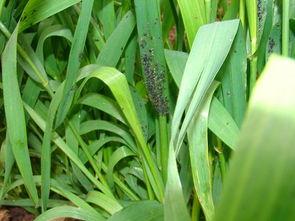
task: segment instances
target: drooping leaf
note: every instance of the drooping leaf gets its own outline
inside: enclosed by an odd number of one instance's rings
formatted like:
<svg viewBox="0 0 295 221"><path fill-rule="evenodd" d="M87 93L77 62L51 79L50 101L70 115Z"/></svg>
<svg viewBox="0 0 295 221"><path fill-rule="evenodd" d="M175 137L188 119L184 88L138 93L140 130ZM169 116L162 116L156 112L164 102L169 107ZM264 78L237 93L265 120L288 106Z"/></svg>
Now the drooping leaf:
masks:
<svg viewBox="0 0 295 221"><path fill-rule="evenodd" d="M54 220L60 218L66 218L64 217L77 219L84 220L93 220L102 221L106 220L102 218L98 219L98 217L94 214L82 208L80 208L69 206L59 206L61 207L56 207L49 210L43 213L34 220L39 221L47 221Z"/></svg>
<svg viewBox="0 0 295 221"><path fill-rule="evenodd" d="M131 129L140 150L138 153L141 154L144 161L142 162L145 170L147 172L149 181L158 199L161 200L163 199L164 186L159 170L156 165L154 160L151 155L150 149L146 143L140 122L137 115L128 84L126 77L122 73L115 69L110 67L98 67L92 66L88 71L83 73L83 75L78 79L85 78L83 82L80 87L81 91L87 81L93 78L97 78L103 82L108 86L116 100L123 114Z"/></svg>
<svg viewBox="0 0 295 221"><path fill-rule="evenodd" d="M65 9L81 1L82 0L67 0L63 1L57 0L29 0L29 1L23 11L22 14L20 21L20 31L23 31L29 27Z"/></svg>

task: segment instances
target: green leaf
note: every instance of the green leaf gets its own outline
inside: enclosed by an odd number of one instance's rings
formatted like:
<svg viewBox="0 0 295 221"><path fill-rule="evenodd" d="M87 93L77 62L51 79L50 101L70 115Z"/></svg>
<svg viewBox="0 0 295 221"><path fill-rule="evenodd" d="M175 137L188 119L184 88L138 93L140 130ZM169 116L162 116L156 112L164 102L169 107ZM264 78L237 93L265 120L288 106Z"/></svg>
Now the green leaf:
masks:
<svg viewBox="0 0 295 221"><path fill-rule="evenodd" d="M50 187L51 165L51 144L53 125L55 117L56 112L61 99L64 86L64 84L61 84L61 85L56 92L50 103L48 111L48 115L46 121L46 125L42 142L41 153L41 187L42 209L46 211L47 204L49 197L50 191Z"/></svg>
<svg viewBox="0 0 295 221"><path fill-rule="evenodd" d="M217 98L214 97L211 103L210 111L209 116L209 120L208 125L210 130L217 136L227 145L233 150L235 150L237 146L237 141L239 137L240 131L237 125L229 113L220 102Z"/></svg>
<svg viewBox="0 0 295 221"><path fill-rule="evenodd" d="M124 220L133 221L139 221L137 220L144 221L163 221L163 209L161 204L155 201L142 201L134 203L133 203L129 206L126 207L122 210L116 213L107 220L110 221L120 221Z"/></svg>
<svg viewBox="0 0 295 221"><path fill-rule="evenodd" d="M92 94L88 94L83 97L79 100L79 103L95 108L104 112L112 116L121 122L125 124L127 124L121 111L119 106L115 103L115 101L108 97L100 94L94 93Z"/></svg>
<svg viewBox="0 0 295 221"><path fill-rule="evenodd" d="M126 47L125 54L125 74L127 79L130 84L134 84L135 65L136 60L137 42L137 37L135 36L133 36L128 43Z"/></svg>
<svg viewBox="0 0 295 221"><path fill-rule="evenodd" d="M59 206L61 207L56 207L49 210L43 213L34 220L37 221L48 221L60 218L64 218L64 217L77 219L84 220L90 220L102 221L106 220L102 218L98 218L95 214L89 212L89 211L82 208L80 208L69 206Z"/></svg>
<svg viewBox="0 0 295 221"><path fill-rule="evenodd" d="M212 187L210 166L208 146L208 119L211 101L214 93L219 83L215 82L211 86L208 91L201 107L200 113L196 113L189 126L188 131L188 138L189 148L191 167L196 194L205 214L206 220L212 220L214 212L214 207L212 195Z"/></svg>
<svg viewBox="0 0 295 221"><path fill-rule="evenodd" d="M65 118L70 108L73 96L73 88L77 78L79 71L81 55L83 55L84 47L86 40L88 31L88 27L90 22L92 9L94 0L88 0L86 1L82 1L82 7L81 11L75 31L71 49L70 52L66 75L65 84L63 93L63 97L57 112L56 121L56 126L60 125Z"/></svg>
<svg viewBox="0 0 295 221"><path fill-rule="evenodd" d="M108 188L104 186L101 182L96 179L84 165L81 161L77 154L71 149L57 133L53 133L52 140L77 166L87 177L91 182L96 185L98 189L99 189L106 194L113 196L112 195L112 194ZM46 126L46 122L45 121L41 116L37 114L35 110L34 110L29 106L25 104L24 106L26 110L34 122L39 126L42 131L45 131Z"/></svg>
<svg viewBox="0 0 295 221"><path fill-rule="evenodd" d="M87 194L86 201L94 204L97 205L102 208L110 214L112 215L113 214L121 210L123 208L117 202L117 201L97 191L92 191Z"/></svg>
<svg viewBox="0 0 295 221"><path fill-rule="evenodd" d="M99 1L95 1L95 4L99 5L101 7L97 9L99 10L98 14L98 17L102 25L103 31L104 34L106 38L109 38L111 34L114 30L116 26L116 18L114 0L103 0Z"/></svg>
<svg viewBox="0 0 295 221"><path fill-rule="evenodd" d="M103 219L102 215L99 213L91 206L85 201L70 191L73 191L67 186L63 184L58 182L57 180L51 179L50 182L51 183L50 187L52 191L63 197L67 199L73 204L83 209L96 216L97 216L98 221L99 220ZM17 188L24 184L23 179L19 179L10 185L9 191ZM33 178L36 185L41 185L41 176L34 176ZM53 207L52 203L52 200L48 200L48 207ZM66 202L62 201L64 206L66 204L69 202ZM11 204L14 205L18 205L16 204ZM25 206L27 205L22 205Z"/></svg>
<svg viewBox="0 0 295 221"><path fill-rule="evenodd" d="M251 55L252 55L256 52L258 43L258 18L257 1L255 0L246 0L247 17L249 22L249 32L251 40Z"/></svg>
<svg viewBox="0 0 295 221"><path fill-rule="evenodd" d="M139 0L134 0L137 22L137 26L141 63L141 67L142 69L148 96L151 103L158 115L159 128L159 138L156 142L161 146L160 151L162 175L164 182L165 182L167 175L168 149L168 136L167 115L169 115L170 105L169 89L167 71L164 53L164 48L162 36L161 15L159 1Z"/></svg>
<svg viewBox="0 0 295 221"><path fill-rule="evenodd" d="M225 108L222 104L218 99L214 97L211 103L209 115L209 121L208 126L211 131L217 136L227 145L231 148L235 149L237 141L239 134L239 129L229 112ZM187 61L188 55L187 53L177 51L169 50L165 50L165 55L168 66L174 80L177 86L179 86L181 82L182 77L185 67Z"/></svg>
<svg viewBox="0 0 295 221"><path fill-rule="evenodd" d="M33 181L33 176L31 163L28 149L26 124L24 111L21 96L19 89L17 74L17 44L18 26L17 26L7 44L2 54L2 72L4 105L7 125L7 129L9 138L14 156L20 172L24 179L26 188L31 198L36 205L38 202L38 195L36 187Z"/></svg>
<svg viewBox="0 0 295 221"><path fill-rule="evenodd" d="M128 123L133 133L139 148L140 148L138 152L141 156L144 161L142 162L145 169L148 174L149 180L158 199L161 200L163 199L164 185L159 171L154 160L151 155L150 149L146 143L139 119L138 118L131 94L126 77L122 73L115 69L110 67L93 67L88 70L88 73L84 72L83 74L86 79L82 83L79 91L81 91L84 86L89 79L94 78L100 79L102 81L108 86L116 100Z"/></svg>
<svg viewBox="0 0 295 221"><path fill-rule="evenodd" d="M223 192L223 195L217 211L216 220L255 220L259 221L266 220L295 220L295 212L294 208L295 202L294 193L295 179L295 175L292 168L295 168L294 136L295 124L295 118L293 114L295 110L295 96L288 96L293 94L295 86L295 78L294 73L295 65L295 61L289 59L276 56L272 56L256 86L250 100L248 113L243 126L239 142L239 147L234 154ZM284 67L283 72L281 67Z"/></svg>
<svg viewBox="0 0 295 221"><path fill-rule="evenodd" d="M175 109L172 120L171 134L169 152L168 177L165 193L165 220L186 220L190 220L183 196L181 184L179 178L176 161L176 157L181 146L189 125L196 113L199 113L202 101L227 55L229 51L237 31L239 23L239 20L233 20L202 26L199 30L197 34L188 59L180 86L177 103ZM186 109L186 115L181 125L182 116ZM180 133L179 131L179 127L181 127Z"/></svg>
<svg viewBox="0 0 295 221"><path fill-rule="evenodd" d="M44 58L43 49L45 41L49 38L55 36L53 37L59 36L57 37L62 37L66 39L70 42L72 42L73 37L71 32L70 29L64 27L64 26L59 25L55 25L53 26L49 26L49 27L44 29L40 35L39 39L38 40L36 51L36 53L42 63L44 62Z"/></svg>
<svg viewBox="0 0 295 221"><path fill-rule="evenodd" d="M75 136L75 135L69 125L70 124L74 126L75 128L79 128L80 126L80 114L79 112L73 116L70 120L70 122L67 126L65 132L65 134L66 142L77 155L79 151L79 144ZM93 189L92 185L88 179L86 177L72 161L70 163L72 166L73 171L73 175L76 177L77 181L81 183L84 188L88 191L92 190ZM81 154L79 157L82 162L82 163L86 164L83 161L83 159L87 159L88 160L83 151L81 151L79 152L84 154L83 156L84 158L81 157Z"/></svg>
<svg viewBox="0 0 295 221"><path fill-rule="evenodd" d="M20 21L20 32L24 31L24 30L33 25L57 13L81 1L82 0L66 0L62 1L58 0L29 0L22 13Z"/></svg>
<svg viewBox="0 0 295 221"><path fill-rule="evenodd" d="M189 55L187 53L179 51L167 50L166 48L165 52L165 56L167 64L171 74L174 81L179 88L181 81L181 80L183 76L183 71L184 73L186 63Z"/></svg>
<svg viewBox="0 0 295 221"><path fill-rule="evenodd" d="M12 173L11 172L15 161L12 150L11 144L10 144L8 135L7 133L6 137L1 146L1 154L4 152L3 162L1 158L0 160L0 164L2 168L2 163L4 163L4 177L3 184L1 188L0 195L0 199L2 199L5 193L6 189L7 188L9 179Z"/></svg>
<svg viewBox="0 0 295 221"><path fill-rule="evenodd" d="M122 55L124 49L132 33L135 26L135 20L134 16L130 10L122 19L116 28L107 40L106 43L103 48L100 52L97 58L96 63L103 66L107 66L116 67L116 66L120 59Z"/></svg>
<svg viewBox="0 0 295 221"><path fill-rule="evenodd" d="M168 98L169 98L167 73L164 54L164 49L162 37L161 20L159 8L158 1L141 0L134 0L137 22L138 38L140 51L141 63L141 67L143 71L143 75L149 98L153 106L158 114L163 115L168 114L169 110L169 103Z"/></svg>
<svg viewBox="0 0 295 221"><path fill-rule="evenodd" d="M125 130L117 125L111 122L102 120L89 120L82 123L81 122L80 131L79 130L81 136L82 135L91 132L95 130L102 130L106 131L111 132L123 138L128 144L130 148L134 149L136 146L134 142L133 138L130 134L130 133Z"/></svg>
<svg viewBox="0 0 295 221"><path fill-rule="evenodd" d="M107 179L111 187L112 187L114 182L113 179L113 172L114 168L118 162L125 158L136 155L135 154L134 152L133 152L128 148L124 146L122 146L114 151L109 160L107 174Z"/></svg>
<svg viewBox="0 0 295 221"><path fill-rule="evenodd" d="M240 127L243 120L246 108L246 77L247 61L246 46L243 34L244 34L242 27L240 25L236 36L231 49L228 56L223 65L220 71L220 76L217 78L220 79L221 83L222 102L235 121L238 126Z"/></svg>
<svg viewBox="0 0 295 221"><path fill-rule="evenodd" d="M51 96L53 93L51 87L50 87L48 78L45 70L41 62L32 48L27 41L23 36L24 35L20 35L18 40L19 42L18 48L18 52L20 56L18 56L18 61L21 66L26 73L34 80L37 82L42 84L42 85L49 93Z"/></svg>
<svg viewBox="0 0 295 221"><path fill-rule="evenodd" d="M188 211L184 197L183 193L182 186L178 173L176 158L176 155L174 149L170 147L169 151L168 164L168 176L165 189L164 213L164 220L167 221L177 221L181 220L183 221L187 221L191 220Z"/></svg>
<svg viewBox="0 0 295 221"><path fill-rule="evenodd" d="M203 0L195 1L197 0L177 0L181 13L186 32L187 32L187 36L190 47L192 47L195 36L199 28L206 23L206 20L205 5Z"/></svg>
<svg viewBox="0 0 295 221"><path fill-rule="evenodd" d="M237 18L238 13L239 11L239 7L240 1L234 0L235 1L231 1L229 6L228 6L225 14L223 18L223 20L233 19Z"/></svg>
<svg viewBox="0 0 295 221"><path fill-rule="evenodd" d="M203 96L215 77L226 57L229 51L235 36L238 29L239 21L237 20L229 20L231 21L226 21L203 26L204 27L200 28L195 40L185 68L179 91L178 99L172 121L171 137L175 150L178 152L183 139L186 133L187 126L191 120L193 115L198 109ZM186 108L188 108L183 122L179 134L178 133L182 116Z"/></svg>

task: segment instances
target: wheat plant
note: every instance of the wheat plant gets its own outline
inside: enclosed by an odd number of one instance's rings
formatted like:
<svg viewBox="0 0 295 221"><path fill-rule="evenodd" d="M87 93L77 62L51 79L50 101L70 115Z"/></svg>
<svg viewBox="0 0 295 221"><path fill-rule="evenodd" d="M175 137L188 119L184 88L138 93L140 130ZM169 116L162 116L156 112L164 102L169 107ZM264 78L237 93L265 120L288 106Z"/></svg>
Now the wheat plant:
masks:
<svg viewBox="0 0 295 221"><path fill-rule="evenodd" d="M93 221L141 221L256 220L295 220L295 214L295 139L295 98L295 0L69 0L0 0L0 44L1 64L0 87L0 206L19 206L34 214L37 221L46 221L64 217Z"/></svg>

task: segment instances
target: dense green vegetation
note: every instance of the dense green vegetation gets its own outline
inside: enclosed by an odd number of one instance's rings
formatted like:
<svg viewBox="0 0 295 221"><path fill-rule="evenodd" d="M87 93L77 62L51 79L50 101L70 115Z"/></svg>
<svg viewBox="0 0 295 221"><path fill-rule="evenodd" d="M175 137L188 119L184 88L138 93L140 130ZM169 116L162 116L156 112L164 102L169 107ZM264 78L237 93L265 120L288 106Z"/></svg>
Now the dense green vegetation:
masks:
<svg viewBox="0 0 295 221"><path fill-rule="evenodd" d="M152 221L243 220L295 220L295 148L295 95L295 0L61 0L0 0L0 42L1 64L0 91L0 141L1 145L0 166L0 205L23 207L37 216L38 221L67 217L93 221L146 220Z"/></svg>

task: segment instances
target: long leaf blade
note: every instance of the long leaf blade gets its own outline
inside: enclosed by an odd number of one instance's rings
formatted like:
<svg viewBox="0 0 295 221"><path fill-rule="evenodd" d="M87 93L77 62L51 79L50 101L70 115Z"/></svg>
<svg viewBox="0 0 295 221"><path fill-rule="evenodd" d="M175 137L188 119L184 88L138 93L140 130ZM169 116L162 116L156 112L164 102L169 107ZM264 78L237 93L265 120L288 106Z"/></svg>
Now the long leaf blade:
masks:
<svg viewBox="0 0 295 221"><path fill-rule="evenodd" d="M90 22L92 9L94 0L90 0L86 1L82 1L82 7L81 11L76 28L72 45L70 52L65 83L62 100L61 100L59 108L57 113L56 120L56 125L60 125L65 118L67 113L70 108L73 96L73 92L72 89L78 75L78 71L80 66L80 57L83 53L86 40L87 36L88 28Z"/></svg>
<svg viewBox="0 0 295 221"><path fill-rule="evenodd" d="M8 134L14 156L20 172L25 182L25 185L30 196L34 203L38 204L38 196L36 187L33 181L33 176L31 163L28 149L26 124L24 110L20 93L19 88L17 76L17 43L18 25L8 42L3 52L1 61L2 61L3 92L5 113L6 117Z"/></svg>

